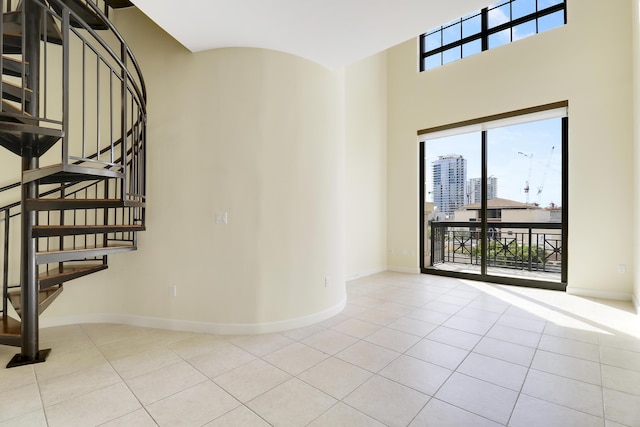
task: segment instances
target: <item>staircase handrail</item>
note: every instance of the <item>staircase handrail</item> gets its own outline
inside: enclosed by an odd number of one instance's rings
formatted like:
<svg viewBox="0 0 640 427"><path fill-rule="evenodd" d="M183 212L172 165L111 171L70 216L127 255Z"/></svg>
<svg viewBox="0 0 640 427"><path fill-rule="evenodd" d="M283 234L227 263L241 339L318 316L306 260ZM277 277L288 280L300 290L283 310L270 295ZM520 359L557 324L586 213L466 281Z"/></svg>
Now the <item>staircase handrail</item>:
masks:
<svg viewBox="0 0 640 427"><path fill-rule="evenodd" d="M143 109L146 113L146 98L147 96L146 87L139 64L125 40L109 19L97 5L91 0L83 0L107 26L109 31L115 35L123 50L122 54L123 58L116 54L113 50L96 31L87 24L61 0L46 0L50 3L54 2L63 8L68 9L69 13L74 16L77 22L82 23L83 29L89 32L98 43L105 49L127 74L128 80L132 82L135 89L142 104ZM131 61L140 82L141 89L139 88L128 67L124 62L124 56L128 57Z"/></svg>

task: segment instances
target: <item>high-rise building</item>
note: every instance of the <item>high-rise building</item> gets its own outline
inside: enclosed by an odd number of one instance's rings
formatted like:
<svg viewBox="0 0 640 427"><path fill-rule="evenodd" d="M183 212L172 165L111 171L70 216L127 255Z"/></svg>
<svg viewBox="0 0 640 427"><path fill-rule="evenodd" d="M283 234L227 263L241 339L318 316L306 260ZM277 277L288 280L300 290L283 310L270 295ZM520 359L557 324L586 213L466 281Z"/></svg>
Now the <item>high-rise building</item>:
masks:
<svg viewBox="0 0 640 427"><path fill-rule="evenodd" d="M434 205L442 212L446 214L453 214L457 208L465 204L467 165L467 161L461 155L452 154L441 156L432 163L433 185L433 193Z"/></svg>
<svg viewBox="0 0 640 427"><path fill-rule="evenodd" d="M481 178L471 178L468 183L467 194L468 199L465 204L472 204L481 202L482 198ZM492 176L487 178L487 200L493 199L497 197L497 178Z"/></svg>

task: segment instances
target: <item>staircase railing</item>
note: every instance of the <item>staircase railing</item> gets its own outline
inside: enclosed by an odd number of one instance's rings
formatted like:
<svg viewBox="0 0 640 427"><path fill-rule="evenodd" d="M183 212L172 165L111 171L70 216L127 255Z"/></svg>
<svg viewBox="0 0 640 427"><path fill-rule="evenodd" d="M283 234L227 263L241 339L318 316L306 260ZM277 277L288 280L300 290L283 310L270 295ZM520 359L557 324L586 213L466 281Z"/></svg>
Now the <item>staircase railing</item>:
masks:
<svg viewBox="0 0 640 427"><path fill-rule="evenodd" d="M2 260L0 266L2 281L2 302L0 314L8 314L8 297L10 292L20 288L19 253L18 248L20 241L20 225L21 203L17 201L0 207L0 244L2 248ZM119 224L132 225L144 225L144 205L136 202L130 202L121 206L95 208L91 207L79 208L67 213L67 220L63 221L59 218L52 218L49 211L41 213L38 218L39 225L46 225L62 223L69 225L95 225L112 223L116 220ZM99 198L107 200L123 200L119 185L112 183L117 180L104 178L91 183L67 183L58 185L39 194L40 199L54 202L61 199L71 200ZM103 239L103 243L120 241L136 244L136 232L115 232L91 236L66 236L64 241L59 237L40 237L38 246L46 250L57 245L68 249L91 244L86 239L92 239L94 244L99 244L98 239ZM10 197L2 197L20 189L21 183L17 182L0 188L0 201ZM133 169L134 157L133 148L127 152L129 169ZM106 264L106 259L97 258L85 259L84 262L101 261ZM89 157L94 158L100 154L96 153ZM117 141L114 145L119 146L121 141ZM18 193L12 198L20 198ZM85 239L81 243L77 239Z"/></svg>
<svg viewBox="0 0 640 427"><path fill-rule="evenodd" d="M27 111L28 98L27 75L36 71L30 65L23 62L20 91L25 94L20 103L3 102L1 115L10 117L30 116L38 125L61 133L62 143L57 145L58 156L51 153L41 160L40 169L44 167L42 160L50 164L70 165L75 162L82 161L74 170L108 168L112 176L117 174L124 178L121 183L127 198L131 200L144 201L144 183L140 179L144 161L132 163L130 171L123 162L117 162L117 158L124 159L129 148L135 147L133 155L137 157L145 151L146 89L138 63L123 38L99 7L91 1L84 2L93 12L94 19L104 22L107 31L95 30L61 0L49 0L52 9L42 0L31 0L38 6L41 16L43 38L40 68L47 71L41 77L39 107L37 114ZM24 8L14 12L16 21L24 22ZM117 149L112 143L121 139L124 143ZM35 173L25 179L38 179L42 174ZM103 153L93 159L89 155L94 153ZM0 68L5 59L0 56ZM140 129L135 132L128 131L135 127ZM103 148L111 148L104 153Z"/></svg>
<svg viewBox="0 0 640 427"><path fill-rule="evenodd" d="M40 180L50 174L46 167L58 168L61 173L96 175L95 180L81 183L71 183L64 177L41 182L38 197L55 201L61 199L102 199L119 200L123 203L114 207L80 208L67 212L59 211L55 219L50 212L38 212L38 224L104 224L117 220L120 224L145 225L146 173L146 88L139 65L126 42L107 17L108 10L106 1L95 2L88 0L29 0L39 10L41 26L40 64L25 63L25 40L5 35L9 28L25 30L25 13L20 1L0 0L0 10L7 19L0 20L0 69L5 69L6 54L16 58L20 62L13 80L4 76L0 81L0 93L4 93L4 85L11 83L18 86L16 100L3 99L0 109L0 121L4 131L9 132L38 127L40 134L51 134L53 142L39 153L39 167L37 171L23 173L22 182L0 188L0 229L2 300L1 314L6 316L8 308L8 292L20 282L19 263L21 202L9 202L20 199L20 184L33 180ZM75 246L75 239L88 239L84 236L46 237L38 238L38 247ZM128 241L135 245L136 233L119 232L96 234L91 238L107 241ZM40 73L40 92L36 99L29 100L28 77L34 73ZM83 3L91 13L87 16L68 5ZM95 22L105 25L99 30L93 29Z"/></svg>

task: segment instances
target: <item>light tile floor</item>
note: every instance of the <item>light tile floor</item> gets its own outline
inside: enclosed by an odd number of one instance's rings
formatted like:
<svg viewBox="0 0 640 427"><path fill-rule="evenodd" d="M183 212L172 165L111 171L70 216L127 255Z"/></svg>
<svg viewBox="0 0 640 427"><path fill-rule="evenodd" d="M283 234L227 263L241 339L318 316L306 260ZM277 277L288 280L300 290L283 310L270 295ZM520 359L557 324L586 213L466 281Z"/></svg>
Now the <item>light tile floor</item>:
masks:
<svg viewBox="0 0 640 427"><path fill-rule="evenodd" d="M42 329L41 348L53 348L47 363L10 369L0 369L0 426L266 426L502 426L599 426L603 427L640 426L640 319L629 303L582 298L559 292L494 285L433 276L382 273L347 283L348 305L342 313L319 324L280 333L254 336L222 336L152 329L114 324L85 324ZM17 349L0 345L0 364L5 365Z"/></svg>

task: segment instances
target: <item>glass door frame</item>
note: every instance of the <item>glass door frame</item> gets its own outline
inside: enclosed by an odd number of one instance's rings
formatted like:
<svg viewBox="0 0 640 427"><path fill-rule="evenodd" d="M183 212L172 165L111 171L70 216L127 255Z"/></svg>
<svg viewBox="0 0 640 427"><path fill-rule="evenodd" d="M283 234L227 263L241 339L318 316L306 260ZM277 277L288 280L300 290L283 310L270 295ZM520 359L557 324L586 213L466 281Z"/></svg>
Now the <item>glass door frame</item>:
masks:
<svg viewBox="0 0 640 427"><path fill-rule="evenodd" d="M568 118L566 114L561 117L562 210L561 223L562 244L561 257L561 277L560 282L511 277L492 275L487 273L488 245L482 244L480 274L440 270L427 265L425 260L426 248L426 222L425 205L426 199L425 176L427 164L425 164L426 144L424 140L419 140L419 222L420 244L419 248L420 266L421 273L495 283L565 291L567 286L568 236ZM448 131L455 133L456 129L527 115L564 108L566 110L568 106L567 100L559 102L506 113L424 130L418 132L418 136L430 133ZM487 171L488 165L487 154L487 129L481 129L481 189L482 193L481 208L480 237L482 242L487 242L488 219L487 210Z"/></svg>

